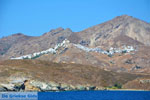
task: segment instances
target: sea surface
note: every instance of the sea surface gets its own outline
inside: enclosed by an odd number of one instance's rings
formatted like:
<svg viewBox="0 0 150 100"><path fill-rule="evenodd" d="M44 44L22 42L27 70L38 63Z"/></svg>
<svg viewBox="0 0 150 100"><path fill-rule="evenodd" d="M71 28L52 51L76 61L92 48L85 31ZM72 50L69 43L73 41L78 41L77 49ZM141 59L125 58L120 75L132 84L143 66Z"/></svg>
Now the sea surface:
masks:
<svg viewBox="0 0 150 100"><path fill-rule="evenodd" d="M68 91L64 92L39 92L38 95L39 100L150 100L150 91Z"/></svg>

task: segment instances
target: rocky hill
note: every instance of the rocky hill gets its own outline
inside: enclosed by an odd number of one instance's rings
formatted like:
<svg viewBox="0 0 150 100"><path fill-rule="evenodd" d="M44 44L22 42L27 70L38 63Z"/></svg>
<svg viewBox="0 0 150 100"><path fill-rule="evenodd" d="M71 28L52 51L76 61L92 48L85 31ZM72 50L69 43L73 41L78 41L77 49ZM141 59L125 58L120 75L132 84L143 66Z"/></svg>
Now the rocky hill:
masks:
<svg viewBox="0 0 150 100"><path fill-rule="evenodd" d="M149 53L150 47L142 46L135 47L131 46L125 46L125 45L119 48L115 48L111 47L110 49L105 50L98 47L94 48L87 47L79 44L70 43L70 41L66 39L63 42L58 44L53 47L55 48L49 48L49 49L38 52L35 52L31 54L25 55L18 57L16 57L10 58L14 60L21 59L37 59L42 60L55 62L60 63L73 63L87 65L91 65L97 67L98 67L109 70L120 72L142 73L149 73L150 71L149 67L150 61L149 57L150 55Z"/></svg>
<svg viewBox="0 0 150 100"><path fill-rule="evenodd" d="M132 82L133 81L137 79L142 82L141 85L147 85L143 88L141 88L138 85L133 87L132 89L143 89L147 90L150 85L150 82L146 80L150 80L150 76L148 75L133 74L127 73L118 73L111 71L107 71L100 68L99 68L77 64L70 64L54 63L45 61L35 60L8 60L6 61L1 61L0 64L0 90L11 91L55 91L76 90L93 90L114 89L120 89L124 87L124 89L130 89L128 85L126 84L131 84ZM134 83L138 84L138 81Z"/></svg>
<svg viewBox="0 0 150 100"><path fill-rule="evenodd" d="M58 28L49 32L45 33L41 36L37 37L32 37L26 36L22 34L16 34L0 39L0 60L15 59L37 59L56 62L67 63L75 63L79 64L90 65L100 67L109 70L127 72L150 73L150 58L149 60L150 54L149 55L150 47L150 24L127 15L122 15L124 16L119 16L107 22L91 27L80 32L73 32L69 29ZM65 42L67 39L68 43L66 45Z"/></svg>
<svg viewBox="0 0 150 100"><path fill-rule="evenodd" d="M2 37L4 38L0 39L0 57L4 56L8 51L10 49L18 43L23 42L21 41L26 41L32 38L32 37L24 35L21 33L16 33L18 34L13 34L13 35L6 37Z"/></svg>
<svg viewBox="0 0 150 100"><path fill-rule="evenodd" d="M4 38L0 39L0 44L2 45L0 49L1 56L0 57L2 59L8 59L12 57L15 57L29 54L40 51L45 50L52 47L66 39L68 39L71 43L80 44L89 47L99 47L108 49L111 47L119 47L125 45L139 46L140 45L150 46L150 24L147 23L138 19L126 15L122 15L115 18L107 22L91 27L80 32L72 32L68 27L67 29L59 28L43 34L42 36L37 37L33 37L29 39L22 37L20 37L24 39L20 39L21 41L17 40L18 39L18 38L17 34ZM10 42L12 40L16 40L18 41ZM7 42L3 41L5 38ZM15 45L11 44L15 43ZM7 45L3 44L6 43ZM24 35L19 35L22 36ZM10 39L6 39L7 38L8 38Z"/></svg>
<svg viewBox="0 0 150 100"><path fill-rule="evenodd" d="M0 39L0 90L35 90L39 91L56 90L80 90L98 89L113 88L117 88L121 86L125 89L149 89L150 84L149 80L150 80L149 74L150 74L150 34L150 24L140 20L126 15L122 15L124 16L119 16L107 22L91 27L80 32L73 32L68 27L67 29L59 28L55 29L43 34L42 36L35 37L23 35L22 33L19 33L6 37Z"/></svg>
<svg viewBox="0 0 150 100"><path fill-rule="evenodd" d="M48 49L48 48L53 47L58 43L62 42L62 41L73 33L70 29L57 28L59 29L52 30L49 32L45 33L41 36L37 37L33 37L29 39L25 39L20 41L17 41L12 47L7 50L7 52L3 53L2 56L0 56L1 59L8 59L12 57L15 57L24 55L32 53L37 52ZM14 35L16 35L15 33ZM11 35L10 37L12 37ZM17 40L17 37L16 38Z"/></svg>
<svg viewBox="0 0 150 100"><path fill-rule="evenodd" d="M138 19L134 18L130 16L124 15L120 16L119 16L107 22L91 27L80 32L78 32L72 36L70 36L70 41L93 47L100 46L108 47L113 46L130 45L136 45L143 44L147 46L150 46L150 24L147 23Z"/></svg>

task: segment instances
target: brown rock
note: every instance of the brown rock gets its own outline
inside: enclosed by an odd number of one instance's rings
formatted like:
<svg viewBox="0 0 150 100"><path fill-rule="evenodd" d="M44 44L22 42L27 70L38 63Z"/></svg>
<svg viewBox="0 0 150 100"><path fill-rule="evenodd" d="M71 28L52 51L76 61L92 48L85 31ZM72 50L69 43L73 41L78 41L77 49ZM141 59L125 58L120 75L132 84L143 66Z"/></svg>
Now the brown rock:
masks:
<svg viewBox="0 0 150 100"><path fill-rule="evenodd" d="M29 80L26 80L24 83L25 87L25 91L40 91L40 89L32 85L31 85Z"/></svg>

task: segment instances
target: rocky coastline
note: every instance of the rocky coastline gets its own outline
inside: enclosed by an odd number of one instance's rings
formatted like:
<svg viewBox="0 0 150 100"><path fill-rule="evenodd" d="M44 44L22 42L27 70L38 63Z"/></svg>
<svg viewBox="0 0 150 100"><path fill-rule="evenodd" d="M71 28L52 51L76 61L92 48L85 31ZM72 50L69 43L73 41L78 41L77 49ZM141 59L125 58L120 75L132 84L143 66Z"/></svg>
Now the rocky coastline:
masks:
<svg viewBox="0 0 150 100"><path fill-rule="evenodd" d="M105 88L101 87L94 86L88 85L79 85L81 84L74 85L62 83L58 83L52 82L47 83L34 80L25 80L22 82L13 83L5 84L0 84L0 92L6 92L11 91L18 92L33 91L43 92L54 91L75 91L90 90L105 90Z"/></svg>
<svg viewBox="0 0 150 100"><path fill-rule="evenodd" d="M13 84L15 83L4 84L0 84L0 92L55 92L70 91L90 91L105 90L122 91L148 91L150 90L140 89L116 89L107 87L103 87L88 85L79 85L81 84L74 85L62 83L51 82L47 83L33 80L25 80L25 81L21 83L20 82Z"/></svg>
<svg viewBox="0 0 150 100"><path fill-rule="evenodd" d="M120 90L129 89L146 90L150 90L150 76L148 75L135 74L125 73L121 73L117 72L109 71L96 67L85 65L74 64L54 63L45 61L37 60L9 60L0 63L0 91L3 92L12 91L16 92L25 91L77 91L84 90L82 91L89 90Z"/></svg>

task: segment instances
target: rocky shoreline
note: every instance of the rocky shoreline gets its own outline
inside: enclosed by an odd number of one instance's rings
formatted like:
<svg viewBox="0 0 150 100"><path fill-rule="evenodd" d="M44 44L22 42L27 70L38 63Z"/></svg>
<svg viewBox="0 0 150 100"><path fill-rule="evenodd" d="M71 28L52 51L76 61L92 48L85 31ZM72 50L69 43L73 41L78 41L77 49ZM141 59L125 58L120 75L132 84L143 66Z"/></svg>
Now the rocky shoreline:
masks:
<svg viewBox="0 0 150 100"><path fill-rule="evenodd" d="M117 91L115 90L119 91L117 90L126 91L147 91L150 89L140 89L128 88L130 89L125 88L103 87L95 86L88 84L85 85L77 84L72 85L74 84L58 83L53 81L47 82L45 82L37 80L32 80L34 79L27 80L24 78L17 78L14 80L9 80L9 82L5 83L7 82L3 82L1 83L0 81L0 92L13 92L11 91L16 92L52 92L69 91L88 91L95 90L93 91L98 90L110 90ZM147 84L149 83L149 79L144 79L146 80L139 80L142 87L142 84L141 83Z"/></svg>
<svg viewBox="0 0 150 100"><path fill-rule="evenodd" d="M105 90L105 88L101 87L87 85L83 85L77 84L79 85L72 85L63 83L59 83L51 82L47 83L33 80L26 80L22 83L19 82L17 83L1 84L0 85L0 92L13 91L19 92L20 90L20 92L27 91L36 91L40 92L41 90L41 92L52 91L74 91L78 90L76 91L85 90Z"/></svg>
<svg viewBox="0 0 150 100"><path fill-rule="evenodd" d="M120 90L129 89L146 90L150 90L150 75L133 74L127 73L122 73L104 70L100 68L84 65L72 64L54 63L45 61L35 60L9 60L0 63L0 90L1 92L8 91L69 91L90 90L115 90L122 89Z"/></svg>

